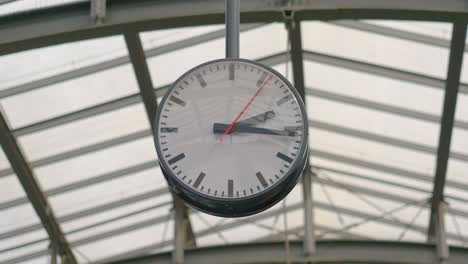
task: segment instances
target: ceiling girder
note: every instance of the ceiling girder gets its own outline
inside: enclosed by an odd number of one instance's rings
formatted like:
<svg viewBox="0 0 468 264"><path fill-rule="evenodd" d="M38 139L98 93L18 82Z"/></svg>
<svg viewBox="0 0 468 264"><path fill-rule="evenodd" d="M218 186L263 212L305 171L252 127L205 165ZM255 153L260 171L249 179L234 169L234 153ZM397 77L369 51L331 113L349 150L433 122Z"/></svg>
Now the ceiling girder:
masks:
<svg viewBox="0 0 468 264"><path fill-rule="evenodd" d="M452 36L448 67L447 77L445 85L445 92L438 146L433 191L433 195L431 201L431 210L428 233L428 240L433 242L436 238L436 234L443 232L445 228L442 224L444 215L440 213L439 208L444 201L444 190L446 183L448 162L450 155L450 150L453 127L454 127L455 113L460 84L461 70L462 69L466 37L467 25L465 22L458 22L453 24ZM447 242L443 241L436 241L439 245Z"/></svg>
<svg viewBox="0 0 468 264"><path fill-rule="evenodd" d="M9 161L11 166L23 188L28 198L47 233L51 242L57 247L58 251L65 263L69 264L73 264L77 263L76 259L66 238L63 233L59 224L55 217L51 207L34 176L33 172L26 160L25 157L17 143L15 138L11 132L3 113L0 113L0 142L4 152Z"/></svg>

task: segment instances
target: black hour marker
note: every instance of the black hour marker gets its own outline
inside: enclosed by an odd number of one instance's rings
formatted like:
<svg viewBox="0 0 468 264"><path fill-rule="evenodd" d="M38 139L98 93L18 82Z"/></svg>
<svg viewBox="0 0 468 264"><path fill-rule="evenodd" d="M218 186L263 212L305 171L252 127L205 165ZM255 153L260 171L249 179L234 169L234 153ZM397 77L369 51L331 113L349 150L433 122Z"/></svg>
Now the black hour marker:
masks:
<svg viewBox="0 0 468 264"><path fill-rule="evenodd" d="M194 188L198 188L198 187L204 178L206 174L202 172L201 172L198 177L197 177L193 186Z"/></svg>
<svg viewBox="0 0 468 264"><path fill-rule="evenodd" d="M178 132L178 128L174 127L161 127L160 130L161 133L171 133L175 132L174 133Z"/></svg>
<svg viewBox="0 0 468 264"><path fill-rule="evenodd" d="M228 180L228 197L233 197L233 180Z"/></svg>
<svg viewBox="0 0 468 264"><path fill-rule="evenodd" d="M205 81L201 75L200 74L196 74L196 77L200 84L202 88L206 87L207 85Z"/></svg>
<svg viewBox="0 0 468 264"><path fill-rule="evenodd" d="M278 152L277 155L277 157L289 163L290 163L294 160L293 159L280 152Z"/></svg>
<svg viewBox="0 0 468 264"><path fill-rule="evenodd" d="M170 100L177 104L182 105L180 106L185 106L186 104L184 101L174 96L172 96L171 95Z"/></svg>
<svg viewBox="0 0 468 264"><path fill-rule="evenodd" d="M261 172L257 172L256 175L258 179L264 188L268 187L268 184L265 179Z"/></svg>
<svg viewBox="0 0 468 264"><path fill-rule="evenodd" d="M229 64L229 80L234 80L235 76L235 71L234 64Z"/></svg>
<svg viewBox="0 0 468 264"><path fill-rule="evenodd" d="M267 76L267 74L265 71L261 76L259 80L258 80L256 84L258 88L259 87L264 83L264 82Z"/></svg>
<svg viewBox="0 0 468 264"><path fill-rule="evenodd" d="M292 100L292 96L290 95L288 95L284 97L277 101L277 105L279 106L284 103L290 100L291 98Z"/></svg>
<svg viewBox="0 0 468 264"><path fill-rule="evenodd" d="M183 153L180 154L169 160L168 161L169 165L171 165L175 163L184 158L185 158L185 154Z"/></svg>

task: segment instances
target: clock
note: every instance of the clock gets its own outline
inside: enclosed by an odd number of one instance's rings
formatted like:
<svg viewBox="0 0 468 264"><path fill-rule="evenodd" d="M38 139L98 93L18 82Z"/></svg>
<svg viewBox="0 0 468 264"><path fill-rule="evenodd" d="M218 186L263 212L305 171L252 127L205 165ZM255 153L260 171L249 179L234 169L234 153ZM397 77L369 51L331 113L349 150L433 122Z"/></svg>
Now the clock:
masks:
<svg viewBox="0 0 468 264"><path fill-rule="evenodd" d="M241 59L221 59L202 64L188 71L175 81L161 100L154 122L154 139L161 169L172 191L192 207L213 215L225 217L238 217L254 214L273 206L288 194L296 184L304 168L308 158L308 123L303 103L297 91L283 76L273 69L252 61Z"/></svg>

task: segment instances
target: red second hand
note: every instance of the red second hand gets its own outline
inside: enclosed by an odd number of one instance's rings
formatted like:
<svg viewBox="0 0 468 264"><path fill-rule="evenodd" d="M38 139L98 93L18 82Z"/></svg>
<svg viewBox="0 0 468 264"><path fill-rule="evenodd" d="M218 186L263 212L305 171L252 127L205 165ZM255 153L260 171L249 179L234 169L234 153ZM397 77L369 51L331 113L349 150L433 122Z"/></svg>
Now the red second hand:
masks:
<svg viewBox="0 0 468 264"><path fill-rule="evenodd" d="M260 87L254 95L249 101L247 104L238 115L225 131L220 137L220 141L222 141L225 137L232 129L236 123L241 117L259 94L270 80L272 79L272 76L270 76Z"/></svg>

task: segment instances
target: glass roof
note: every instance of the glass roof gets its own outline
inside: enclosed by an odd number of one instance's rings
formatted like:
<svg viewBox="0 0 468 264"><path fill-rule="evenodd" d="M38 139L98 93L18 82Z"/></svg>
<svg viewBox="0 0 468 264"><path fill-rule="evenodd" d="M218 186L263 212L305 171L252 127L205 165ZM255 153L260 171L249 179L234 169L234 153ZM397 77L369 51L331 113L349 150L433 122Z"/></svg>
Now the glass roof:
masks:
<svg viewBox="0 0 468 264"><path fill-rule="evenodd" d="M78 2L89 2L89 0L0 0L0 16L30 11L58 6L65 5Z"/></svg>
<svg viewBox="0 0 468 264"><path fill-rule="evenodd" d="M356 21L301 22L307 111L310 124L311 169L314 174L313 189L316 235L320 239L375 239L425 242L428 225L440 126L444 96L443 81L446 77L451 29L450 23L365 20ZM121 258L172 250L173 228L172 198L158 166L149 123L123 36L113 36L63 44L0 56L0 102L7 119L73 250L80 263L115 260ZM258 215L239 219L224 219L189 210L190 220L199 247L246 242L302 239L303 233L302 187L299 183L283 202ZM203 62L224 57L224 26L217 25L140 32L154 88L161 90L187 70ZM2 151L0 157L0 263L44 263L49 257L49 239ZM466 91L461 91L458 99L448 172L446 192L449 209L446 221L449 244L466 246L468 235L462 227L468 226L468 181L465 176L468 169L468 96ZM283 23L241 25L241 57L256 60L278 58L264 61L292 80L291 62L288 58L288 34ZM394 30L435 38L448 45L433 45L381 33ZM26 0L0 5L0 15L13 10ZM465 50L465 63L462 70L462 82L468 83L468 50ZM75 1L36 1L35 8Z"/></svg>

